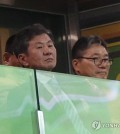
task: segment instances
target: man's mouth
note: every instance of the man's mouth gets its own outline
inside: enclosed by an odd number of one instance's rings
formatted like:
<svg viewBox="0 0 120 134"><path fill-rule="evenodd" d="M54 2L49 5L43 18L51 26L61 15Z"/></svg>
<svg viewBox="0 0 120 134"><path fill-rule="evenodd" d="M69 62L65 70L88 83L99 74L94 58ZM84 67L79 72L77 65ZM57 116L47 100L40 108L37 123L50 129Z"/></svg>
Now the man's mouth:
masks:
<svg viewBox="0 0 120 134"><path fill-rule="evenodd" d="M44 61L51 62L53 61L53 58L48 58Z"/></svg>
<svg viewBox="0 0 120 134"><path fill-rule="evenodd" d="M108 73L104 71L100 71L102 72L96 72L101 75L106 75Z"/></svg>

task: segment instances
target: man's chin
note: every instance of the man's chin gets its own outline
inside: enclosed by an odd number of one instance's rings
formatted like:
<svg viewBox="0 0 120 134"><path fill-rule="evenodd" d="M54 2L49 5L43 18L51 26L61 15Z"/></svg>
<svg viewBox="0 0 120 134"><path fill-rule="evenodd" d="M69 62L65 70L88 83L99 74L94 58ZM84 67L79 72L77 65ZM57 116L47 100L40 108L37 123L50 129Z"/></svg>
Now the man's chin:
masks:
<svg viewBox="0 0 120 134"><path fill-rule="evenodd" d="M46 67L41 70L52 71L55 67L55 65L50 65Z"/></svg>
<svg viewBox="0 0 120 134"><path fill-rule="evenodd" d="M97 75L96 78L107 79L107 75L99 74L101 75Z"/></svg>

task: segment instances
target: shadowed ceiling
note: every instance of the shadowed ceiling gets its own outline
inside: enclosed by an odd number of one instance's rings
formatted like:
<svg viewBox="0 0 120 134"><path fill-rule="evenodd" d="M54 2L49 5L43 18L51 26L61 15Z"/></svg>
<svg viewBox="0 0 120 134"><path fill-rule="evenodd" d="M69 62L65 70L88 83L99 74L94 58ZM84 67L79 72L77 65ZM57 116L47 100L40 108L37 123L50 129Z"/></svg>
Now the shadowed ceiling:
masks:
<svg viewBox="0 0 120 134"><path fill-rule="evenodd" d="M37 10L38 9L43 9L41 10L48 9L46 10L60 13L67 13L68 9L68 5L72 5L73 4L74 6L75 1L79 11L82 11L91 9L100 7L105 6L112 5L110 4L115 4L120 2L120 0L29 0L29 6L32 5L30 6L36 5ZM25 1L20 0L16 0L16 5L17 3L20 4L27 6L28 4L28 0L23 0Z"/></svg>
<svg viewBox="0 0 120 134"><path fill-rule="evenodd" d="M88 9L98 8L103 6L107 6L113 4L120 3L120 0L0 0L0 4L14 5L18 7L28 8L33 9L46 11L51 12L63 13L67 13L68 9L68 5L74 5L76 2L77 7L79 11L90 10Z"/></svg>

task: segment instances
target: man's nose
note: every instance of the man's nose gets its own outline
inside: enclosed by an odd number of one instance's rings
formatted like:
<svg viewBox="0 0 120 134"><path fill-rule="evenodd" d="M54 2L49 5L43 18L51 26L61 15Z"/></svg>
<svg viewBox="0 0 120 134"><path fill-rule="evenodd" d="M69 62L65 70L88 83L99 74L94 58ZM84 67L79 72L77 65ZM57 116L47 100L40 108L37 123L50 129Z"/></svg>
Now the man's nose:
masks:
<svg viewBox="0 0 120 134"><path fill-rule="evenodd" d="M50 46L44 45L44 54L51 54L51 49L48 47Z"/></svg>
<svg viewBox="0 0 120 134"><path fill-rule="evenodd" d="M108 66L110 65L106 62L102 61L102 62L99 66L99 67L104 68L110 67Z"/></svg>

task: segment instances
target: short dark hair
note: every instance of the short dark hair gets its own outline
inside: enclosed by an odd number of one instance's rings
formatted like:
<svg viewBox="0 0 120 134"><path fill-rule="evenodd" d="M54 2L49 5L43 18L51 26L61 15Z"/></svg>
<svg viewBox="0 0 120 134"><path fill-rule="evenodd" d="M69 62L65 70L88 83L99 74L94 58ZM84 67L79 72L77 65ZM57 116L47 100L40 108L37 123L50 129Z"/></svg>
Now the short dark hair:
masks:
<svg viewBox="0 0 120 134"><path fill-rule="evenodd" d="M26 27L19 31L16 35L16 37L14 41L14 44L16 44L15 50L14 52L17 57L19 57L17 56L21 53L27 53L27 52L29 45L29 41L33 38L38 35L40 35L44 33L48 35L54 43L54 39L52 34L50 30L46 29L43 25L39 24L32 24L34 25L30 25Z"/></svg>
<svg viewBox="0 0 120 134"><path fill-rule="evenodd" d="M103 46L107 51L107 42L104 42L106 41L99 36L95 35L91 35L89 36L84 36L78 39L78 40L75 44L72 49L72 59L77 58L81 56L82 56L82 52L87 49L91 47L93 44L97 44Z"/></svg>
<svg viewBox="0 0 120 134"><path fill-rule="evenodd" d="M7 39L5 47L5 52L7 52L11 54L14 54L14 46L15 48L13 41L14 43L15 37L17 35L13 34L15 35L12 35Z"/></svg>

